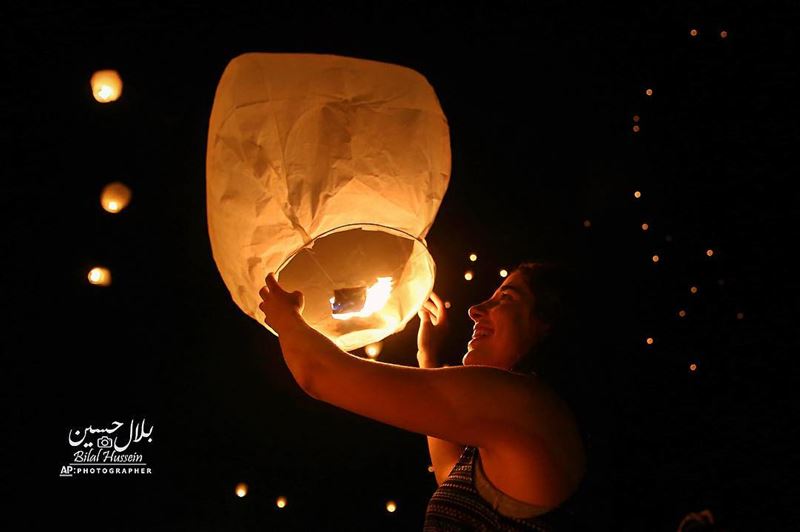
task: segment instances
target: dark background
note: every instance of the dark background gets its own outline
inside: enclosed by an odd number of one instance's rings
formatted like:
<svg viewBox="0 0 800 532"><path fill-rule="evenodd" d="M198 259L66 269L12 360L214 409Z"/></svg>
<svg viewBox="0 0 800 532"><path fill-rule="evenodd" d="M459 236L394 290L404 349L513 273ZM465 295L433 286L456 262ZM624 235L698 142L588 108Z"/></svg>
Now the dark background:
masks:
<svg viewBox="0 0 800 532"><path fill-rule="evenodd" d="M61 527L95 530L421 530L427 502L436 487L424 436L377 423L308 398L291 379L274 336L235 307L213 263L206 225L205 160L207 128L216 85L228 60L249 51L327 53L401 64L423 73L435 89L450 124L453 161L450 187L427 239L438 270L435 290L452 303L451 364L459 363L471 331L466 309L487 297L502 280L496 272L526 258L566 258L587 267L603 285L604 339L591 354L601 377L585 392L601 406L585 426L594 462L584 519L598 530L675 530L684 514L708 508L731 530L789 530L796 512L795 345L795 217L797 165L797 15L792 2L639 3L625 9L570 2L483 2L442 4L416 1L396 4L271 2L237 6L194 2L178 7L148 7L136 2L4 3L0 15L2 47L2 169L4 345L2 381L5 520L33 529L55 518ZM61 465L71 460L67 430L143 418L154 427L154 441L142 450L153 476L58 478ZM93 100L88 82L94 70L117 69L125 82L121 100L104 106ZM386 342L380 360L415 366L417 319ZM133 189L132 203L117 216L102 211L98 197L105 183L120 180ZM107 289L89 285L85 274L98 263L111 269L114 282ZM233 494L237 482L248 482L251 492L242 500ZM285 509L274 506L279 494L289 499ZM640 133L632 132L633 115L640 116ZM397 512L385 511L386 500L397 501ZM465 282L464 270L473 268L476 280Z"/></svg>

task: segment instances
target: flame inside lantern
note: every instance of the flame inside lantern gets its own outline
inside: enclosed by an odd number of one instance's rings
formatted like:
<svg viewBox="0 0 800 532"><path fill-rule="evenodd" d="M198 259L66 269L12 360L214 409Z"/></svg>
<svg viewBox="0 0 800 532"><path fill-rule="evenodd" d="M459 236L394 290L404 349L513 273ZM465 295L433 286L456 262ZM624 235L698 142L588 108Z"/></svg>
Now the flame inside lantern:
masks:
<svg viewBox="0 0 800 532"><path fill-rule="evenodd" d="M392 289L392 277L379 277L376 283L366 289L365 301L361 309L357 311L338 313L336 311L340 303L335 295L329 300L334 311L331 316L335 319L342 320L347 320L353 318L367 318L384 307L389 299Z"/></svg>

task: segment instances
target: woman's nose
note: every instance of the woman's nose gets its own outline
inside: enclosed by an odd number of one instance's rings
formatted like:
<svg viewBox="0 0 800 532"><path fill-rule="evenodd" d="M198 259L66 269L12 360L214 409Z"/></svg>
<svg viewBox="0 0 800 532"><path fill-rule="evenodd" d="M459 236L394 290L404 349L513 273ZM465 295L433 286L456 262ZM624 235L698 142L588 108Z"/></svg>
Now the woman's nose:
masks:
<svg viewBox="0 0 800 532"><path fill-rule="evenodd" d="M485 316L487 310L487 306L486 306L488 302L484 302L476 305L471 306L468 310L468 314L471 319L475 321L479 320L481 317Z"/></svg>

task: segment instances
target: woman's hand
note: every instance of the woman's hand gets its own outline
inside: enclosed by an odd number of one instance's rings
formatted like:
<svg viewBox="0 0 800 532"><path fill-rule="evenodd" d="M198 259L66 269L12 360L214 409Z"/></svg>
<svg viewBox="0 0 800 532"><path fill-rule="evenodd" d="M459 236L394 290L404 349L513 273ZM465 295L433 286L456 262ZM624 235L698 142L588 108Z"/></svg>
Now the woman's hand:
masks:
<svg viewBox="0 0 800 532"><path fill-rule="evenodd" d="M260 289L259 294L262 300L258 307L265 315L264 322L269 326L280 336L287 330L304 321L301 314L304 307L304 296L299 290L291 293L285 291L277 282L274 273L270 272L265 279L266 285Z"/></svg>
<svg viewBox="0 0 800 532"><path fill-rule="evenodd" d="M441 299L436 293L432 292L430 297L419 311L420 324L417 341L418 345L417 359L419 364L422 368L439 366L438 357L449 327L445 306Z"/></svg>

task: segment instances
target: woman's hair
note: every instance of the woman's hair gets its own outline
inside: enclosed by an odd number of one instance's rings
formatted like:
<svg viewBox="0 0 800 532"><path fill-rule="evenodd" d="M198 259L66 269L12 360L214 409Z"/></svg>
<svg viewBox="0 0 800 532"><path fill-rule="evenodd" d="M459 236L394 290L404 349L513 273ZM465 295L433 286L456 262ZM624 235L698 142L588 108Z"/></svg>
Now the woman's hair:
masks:
<svg viewBox="0 0 800 532"><path fill-rule="evenodd" d="M516 266L510 273L519 272L533 295L533 315L549 326L549 330L529 352L522 356L512 369L513 371L538 374L547 373L547 368L560 361L555 359L568 356L566 352L569 348L567 341L574 338L578 330L578 324L581 308L578 272L572 267L563 263L548 261L525 261Z"/></svg>

